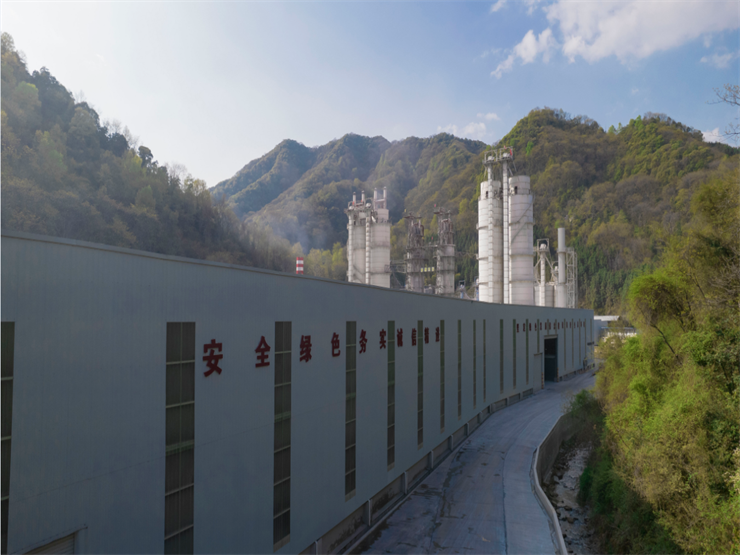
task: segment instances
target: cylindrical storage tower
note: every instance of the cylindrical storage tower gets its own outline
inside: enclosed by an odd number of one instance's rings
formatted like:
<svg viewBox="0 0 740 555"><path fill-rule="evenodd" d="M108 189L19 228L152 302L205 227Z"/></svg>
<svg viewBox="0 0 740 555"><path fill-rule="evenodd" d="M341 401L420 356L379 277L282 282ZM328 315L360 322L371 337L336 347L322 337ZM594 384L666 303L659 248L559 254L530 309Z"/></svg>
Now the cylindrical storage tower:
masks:
<svg viewBox="0 0 740 555"><path fill-rule="evenodd" d="M555 307L555 284L549 283L545 287L545 306L550 307Z"/></svg>
<svg viewBox="0 0 740 555"><path fill-rule="evenodd" d="M479 233L479 299L484 302L503 303L503 249L501 183L497 181L486 181L481 184L481 195L479 199L478 229Z"/></svg>
<svg viewBox="0 0 740 555"><path fill-rule="evenodd" d="M491 208L492 196L491 185L491 181L485 181L480 184L480 195L478 205L478 267L479 289L479 300L483 302L492 302L492 297L491 293L492 281L490 251L490 244L491 238L489 216Z"/></svg>
<svg viewBox="0 0 740 555"><path fill-rule="evenodd" d="M556 306L559 308L565 308L567 305L567 294L566 287L567 273L566 250L565 228L558 228L558 245L557 249L558 257L558 280L556 302Z"/></svg>
<svg viewBox="0 0 740 555"><path fill-rule="evenodd" d="M539 249L540 271L540 282L541 286L536 294L537 304L539 306L546 306L545 296L546 284L546 269L549 251L548 251L545 244L542 244Z"/></svg>
<svg viewBox="0 0 740 555"><path fill-rule="evenodd" d="M504 284L503 275L503 210L501 187L500 181L493 181L492 191L493 199L491 205L491 220L492 238L491 242L492 284L492 303L503 303L503 288Z"/></svg>
<svg viewBox="0 0 740 555"><path fill-rule="evenodd" d="M541 286L535 283L534 288L534 295L536 306L545 306L540 304L540 293L541 289L544 293L544 286Z"/></svg>
<svg viewBox="0 0 740 555"><path fill-rule="evenodd" d="M390 273L386 272L386 266L390 266L390 237L391 233L390 224L388 220L388 210L384 208L379 208L376 210L377 220L371 223L369 248L372 249L370 275L370 284L388 288L390 287Z"/></svg>
<svg viewBox="0 0 740 555"><path fill-rule="evenodd" d="M530 178L526 176L516 176L509 179L510 202L511 209L509 227L511 270L511 304L534 305L533 244L533 198L530 187Z"/></svg>
<svg viewBox="0 0 740 555"><path fill-rule="evenodd" d="M366 257L365 248L365 220L361 219L365 214L361 211L356 211L352 210L349 215L348 230L348 278L351 282L360 283L365 283L365 261Z"/></svg>

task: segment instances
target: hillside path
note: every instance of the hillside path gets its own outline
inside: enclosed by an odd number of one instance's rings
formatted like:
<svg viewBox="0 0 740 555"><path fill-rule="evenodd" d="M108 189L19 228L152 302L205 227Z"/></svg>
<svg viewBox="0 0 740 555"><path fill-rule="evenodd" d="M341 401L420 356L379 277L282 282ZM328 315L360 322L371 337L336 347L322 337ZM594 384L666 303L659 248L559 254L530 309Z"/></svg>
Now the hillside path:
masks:
<svg viewBox="0 0 740 555"><path fill-rule="evenodd" d="M359 553L469 553L556 554L548 518L534 494L530 471L533 454L559 417L568 396L594 385L593 373L587 373L560 383L546 382L546 387L533 396L492 415L410 494L408 498L359 546Z"/></svg>

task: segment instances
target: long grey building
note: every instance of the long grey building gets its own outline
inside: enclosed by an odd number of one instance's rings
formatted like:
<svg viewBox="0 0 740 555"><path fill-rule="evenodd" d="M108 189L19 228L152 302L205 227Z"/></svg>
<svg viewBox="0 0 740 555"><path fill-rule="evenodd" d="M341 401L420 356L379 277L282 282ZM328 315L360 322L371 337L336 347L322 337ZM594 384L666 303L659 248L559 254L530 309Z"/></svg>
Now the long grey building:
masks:
<svg viewBox="0 0 740 555"><path fill-rule="evenodd" d="M10 554L51 548L81 553L261 553L338 552L384 511L489 413L541 389L545 379L560 379L588 365L594 314L589 310L489 304L167 256L68 240L4 232L2 238L2 485L3 545Z"/></svg>

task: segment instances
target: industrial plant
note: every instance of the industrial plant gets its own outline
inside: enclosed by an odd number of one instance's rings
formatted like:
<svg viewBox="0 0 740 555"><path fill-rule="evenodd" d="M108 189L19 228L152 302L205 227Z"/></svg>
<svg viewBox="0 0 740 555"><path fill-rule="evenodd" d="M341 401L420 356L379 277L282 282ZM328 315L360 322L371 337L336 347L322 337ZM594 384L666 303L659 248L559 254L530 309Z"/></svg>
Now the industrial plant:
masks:
<svg viewBox="0 0 740 555"><path fill-rule="evenodd" d="M388 201L385 189L354 197L348 207L348 283L302 275L302 259L293 274L2 230L3 515L2 546L9 553L345 553L397 506L490 415L537 394L549 382L569 378L592 367L593 311L577 307L575 253L565 247L564 229L558 232L558 260L550 260L548 239L533 241L533 199L528 177L514 175L511 148L485 153L486 176L479 201L478 302L455 284L455 229L450 211L436 209L436 233L427 236L420 215L406 214L408 238L403 259L392 260Z"/></svg>
<svg viewBox="0 0 740 555"><path fill-rule="evenodd" d="M476 285L476 300L489 303L572 308L578 308L577 257L574 249L566 247L565 228L558 228L557 262L552 261L549 238L533 240L533 197L529 176L517 175L511 146L489 150L483 155L487 179L480 184L480 196L478 200L478 279ZM441 209L434 212L438 226L436 239L430 242L425 240L425 230L420 216L406 215L408 233L404 259L391 261L389 212L387 206L387 190L374 190L373 199L366 199L364 190L358 203L355 193L345 212L348 216L347 281L443 296L461 296L468 299L464 286L455 288L456 253L454 239L454 228L450 212ZM436 274L433 283L426 284L425 275Z"/></svg>

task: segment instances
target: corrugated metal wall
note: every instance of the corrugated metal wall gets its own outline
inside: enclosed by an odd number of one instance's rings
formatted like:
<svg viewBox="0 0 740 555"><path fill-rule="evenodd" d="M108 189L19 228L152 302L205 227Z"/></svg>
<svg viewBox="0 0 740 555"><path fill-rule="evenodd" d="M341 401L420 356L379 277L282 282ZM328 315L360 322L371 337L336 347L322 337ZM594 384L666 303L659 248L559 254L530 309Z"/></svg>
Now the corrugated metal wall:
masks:
<svg viewBox="0 0 740 555"><path fill-rule="evenodd" d="M580 368L586 355L585 334L564 326L536 334L536 322L581 322L591 327L592 311L480 303L149 254L76 242L12 233L2 238L2 321L15 322L12 457L10 469L8 551L13 552L85 526L88 552L158 552L164 550L165 478L166 335L168 322L196 322L194 489L194 552L273 552L273 510L275 443L275 322L291 322L290 479L290 535L280 553L303 551L489 406L541 384L541 355L545 336L559 335L559 343L575 341L575 367L568 354L561 376ZM347 371L344 349L346 322L356 321L356 495L345 496ZM391 320L403 333L403 346L395 346L395 465L388 471L388 357L379 340ZM418 446L418 348L412 345L412 330L420 320L429 330L429 343L423 343L423 444ZM445 320L445 430L440 429L440 347L434 331ZM221 372L204 376L203 346L214 341L222 344ZM462 324L462 412L458 418L457 321ZM503 392L499 392L499 320L504 319ZM271 347L268 366L258 367L258 347L262 335ZM473 321L477 322L476 368L477 408L473 407ZM300 360L301 344L310 335L311 360ZM513 384L515 320L521 324L516 347L516 390ZM367 342L363 353L360 341L363 330ZM483 372L487 390L483 404Z"/></svg>

